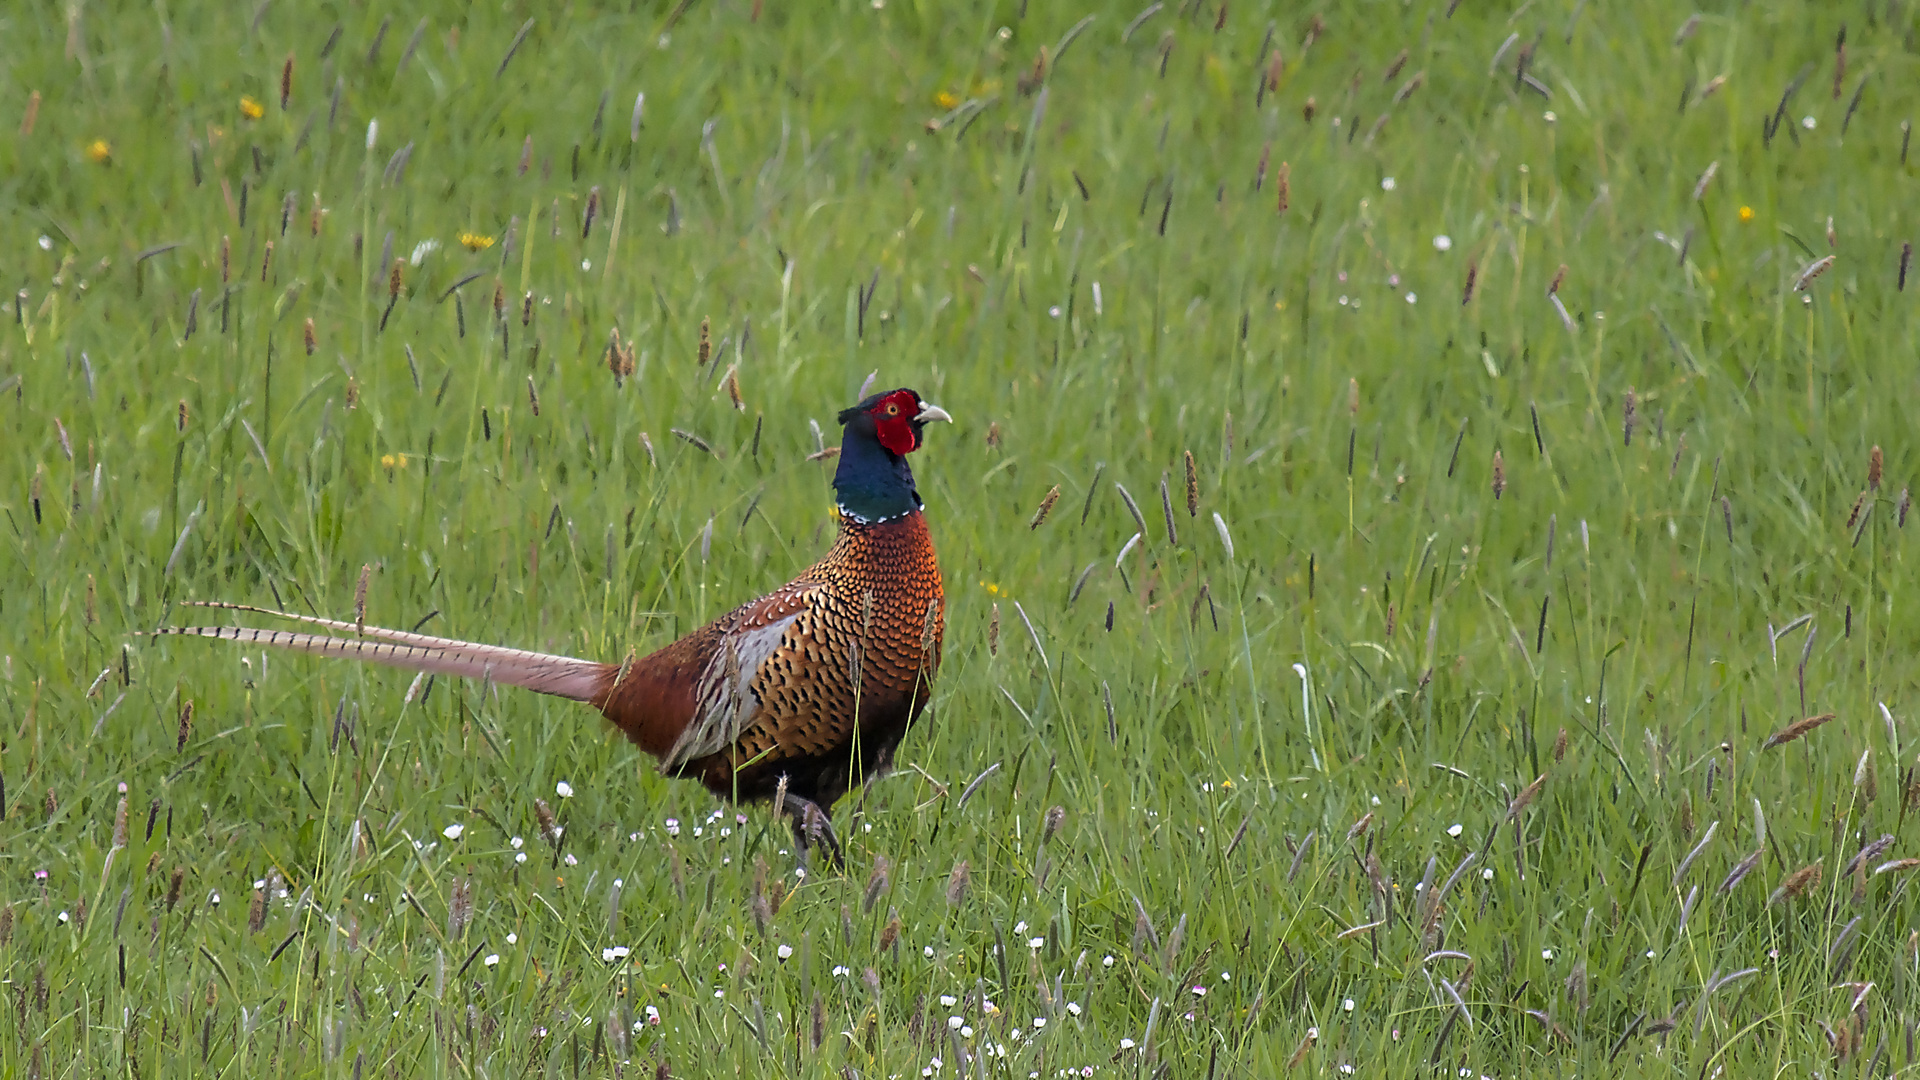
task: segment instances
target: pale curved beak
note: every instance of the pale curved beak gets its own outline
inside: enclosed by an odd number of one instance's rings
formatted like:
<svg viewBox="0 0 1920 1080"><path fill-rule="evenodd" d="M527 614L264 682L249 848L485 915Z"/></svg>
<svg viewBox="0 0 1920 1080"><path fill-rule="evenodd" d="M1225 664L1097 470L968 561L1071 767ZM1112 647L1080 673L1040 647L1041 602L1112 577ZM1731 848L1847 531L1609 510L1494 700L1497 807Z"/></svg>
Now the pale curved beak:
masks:
<svg viewBox="0 0 1920 1080"><path fill-rule="evenodd" d="M917 423L925 423L935 421L953 422L953 418L946 411L935 405L928 403L923 403L923 408L912 420Z"/></svg>

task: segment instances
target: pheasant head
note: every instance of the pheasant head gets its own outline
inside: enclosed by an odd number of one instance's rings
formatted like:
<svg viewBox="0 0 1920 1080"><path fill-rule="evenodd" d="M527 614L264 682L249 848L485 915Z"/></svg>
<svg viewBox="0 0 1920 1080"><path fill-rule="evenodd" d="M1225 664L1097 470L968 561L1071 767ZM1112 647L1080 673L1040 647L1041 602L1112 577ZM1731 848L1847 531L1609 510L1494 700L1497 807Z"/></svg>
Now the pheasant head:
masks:
<svg viewBox="0 0 1920 1080"><path fill-rule="evenodd" d="M904 388L874 395L841 412L838 418L844 429L834 486L842 513L873 523L900 516L921 507L906 456L921 446L925 426L932 421L952 421L951 416L937 406L924 402L914 390Z"/></svg>

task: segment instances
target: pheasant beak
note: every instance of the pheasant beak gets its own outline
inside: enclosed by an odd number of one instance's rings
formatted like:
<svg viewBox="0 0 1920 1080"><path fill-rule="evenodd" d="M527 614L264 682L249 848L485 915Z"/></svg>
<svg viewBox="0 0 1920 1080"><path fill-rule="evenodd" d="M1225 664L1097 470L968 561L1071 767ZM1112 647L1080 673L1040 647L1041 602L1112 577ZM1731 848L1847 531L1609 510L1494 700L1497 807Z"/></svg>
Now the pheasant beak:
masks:
<svg viewBox="0 0 1920 1080"><path fill-rule="evenodd" d="M944 410L937 406L930 403L922 403L923 407L919 413L913 417L913 423L920 424L935 421L953 422L953 418Z"/></svg>

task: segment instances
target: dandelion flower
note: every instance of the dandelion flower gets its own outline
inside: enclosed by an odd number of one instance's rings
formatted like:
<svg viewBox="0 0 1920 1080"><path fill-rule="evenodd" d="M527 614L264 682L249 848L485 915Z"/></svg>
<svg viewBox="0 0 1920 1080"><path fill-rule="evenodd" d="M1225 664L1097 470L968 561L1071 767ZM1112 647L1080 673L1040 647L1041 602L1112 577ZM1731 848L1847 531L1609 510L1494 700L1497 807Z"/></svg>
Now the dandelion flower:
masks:
<svg viewBox="0 0 1920 1080"><path fill-rule="evenodd" d="M469 251L476 252L485 250L493 246L495 242L495 237L471 232L461 232L458 238L460 243Z"/></svg>
<svg viewBox="0 0 1920 1080"><path fill-rule="evenodd" d="M941 90L934 95L934 105L943 110L952 110L960 104L960 98L949 90Z"/></svg>
<svg viewBox="0 0 1920 1080"><path fill-rule="evenodd" d="M112 147L105 139L95 139L86 146L85 153L88 159L95 164L109 164L112 157Z"/></svg>
<svg viewBox="0 0 1920 1080"><path fill-rule="evenodd" d="M264 108L259 102L250 96L244 95L240 98L239 107L242 116L248 120L259 120L264 114Z"/></svg>
<svg viewBox="0 0 1920 1080"><path fill-rule="evenodd" d="M1743 223L1749 223L1754 219L1755 213L1751 206L1744 205L1739 208L1738 214L1739 220Z"/></svg>

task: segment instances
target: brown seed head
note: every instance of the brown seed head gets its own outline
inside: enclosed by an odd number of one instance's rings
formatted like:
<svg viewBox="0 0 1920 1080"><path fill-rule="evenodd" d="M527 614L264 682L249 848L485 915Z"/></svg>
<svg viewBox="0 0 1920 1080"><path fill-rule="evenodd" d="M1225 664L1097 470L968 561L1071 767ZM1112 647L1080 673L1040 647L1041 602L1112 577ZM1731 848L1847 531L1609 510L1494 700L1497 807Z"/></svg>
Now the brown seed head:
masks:
<svg viewBox="0 0 1920 1080"><path fill-rule="evenodd" d="M746 407L743 400L737 373L737 365L730 365L724 381L730 399L734 407L738 411L744 412Z"/></svg>
<svg viewBox="0 0 1920 1080"><path fill-rule="evenodd" d="M1883 454L1880 446L1876 444L1870 449L1868 471L1868 485L1871 490L1879 490L1883 473Z"/></svg>
<svg viewBox="0 0 1920 1080"><path fill-rule="evenodd" d="M248 923L248 933L257 933L264 927L266 908L266 895L263 889L255 889L252 893L249 910Z"/></svg>
<svg viewBox="0 0 1920 1080"><path fill-rule="evenodd" d="M1199 493L1196 465L1193 453L1189 450L1184 453L1185 463L1186 504L1191 518L1197 516Z"/></svg>
<svg viewBox="0 0 1920 1080"><path fill-rule="evenodd" d="M221 280L224 286L230 281L230 268L231 246L230 236L222 235L220 250Z"/></svg>
<svg viewBox="0 0 1920 1080"><path fill-rule="evenodd" d="M582 236L584 241L590 235L593 223L599 207L600 199L600 190L598 186L594 186L590 190L586 206Z"/></svg>
<svg viewBox="0 0 1920 1080"><path fill-rule="evenodd" d="M1311 126L1317 110L1317 101L1315 97L1309 95L1304 104L1302 110L1303 121Z"/></svg>
<svg viewBox="0 0 1920 1080"><path fill-rule="evenodd" d="M990 656L997 656L1000 633L1000 612L998 603L994 602L992 606L988 634L988 645Z"/></svg>
<svg viewBox="0 0 1920 1080"><path fill-rule="evenodd" d="M1563 726L1558 732L1552 748L1552 758L1555 764L1559 764L1563 759L1568 746L1568 732Z"/></svg>
<svg viewBox="0 0 1920 1080"><path fill-rule="evenodd" d="M1835 718L1835 713L1824 713L1797 721L1770 735L1762 747L1763 751L1795 740Z"/></svg>
<svg viewBox="0 0 1920 1080"><path fill-rule="evenodd" d="M1468 263L1465 283L1462 298L1462 307L1470 304L1473 298L1477 275L1477 260L1470 259Z"/></svg>
<svg viewBox="0 0 1920 1080"><path fill-rule="evenodd" d="M1496 450L1493 459L1492 491L1496 500L1500 498L1506 488L1506 482L1503 458L1500 451Z"/></svg>
<svg viewBox="0 0 1920 1080"><path fill-rule="evenodd" d="M1286 213L1290 203L1290 163L1283 160L1276 175L1277 203L1277 213Z"/></svg>
<svg viewBox="0 0 1920 1080"><path fill-rule="evenodd" d="M970 880L969 862L962 860L956 862L950 874L945 894L946 900L949 906L957 906L964 901Z"/></svg>
<svg viewBox="0 0 1920 1080"><path fill-rule="evenodd" d="M557 845L561 837L561 830L556 821L555 816L544 799L536 798L535 803L536 818L542 837L551 845Z"/></svg>
<svg viewBox="0 0 1920 1080"><path fill-rule="evenodd" d="M1630 446L1632 437L1637 421L1637 394L1633 387L1629 386L1623 398L1623 433L1624 445Z"/></svg>
<svg viewBox="0 0 1920 1080"><path fill-rule="evenodd" d="M304 321L303 339L305 354L310 357L315 351L317 344L315 325L313 320L310 316Z"/></svg>
<svg viewBox="0 0 1920 1080"><path fill-rule="evenodd" d="M1060 828L1064 822L1065 812L1063 806L1055 805L1047 811L1044 820L1042 838L1043 843L1050 839Z"/></svg>
<svg viewBox="0 0 1920 1080"><path fill-rule="evenodd" d="M1277 48L1271 51L1265 71L1266 88L1268 92L1277 92L1285 69L1283 56Z"/></svg>
<svg viewBox="0 0 1920 1080"><path fill-rule="evenodd" d="M192 699L186 699L179 712L176 751L183 750L191 735L192 721L194 706ZM51 800L51 791L48 796Z"/></svg>
<svg viewBox="0 0 1920 1080"><path fill-rule="evenodd" d="M883 953L892 948L897 941L902 927L902 921L896 909L889 908L889 920L883 929L877 944L877 952Z"/></svg>
<svg viewBox="0 0 1920 1080"><path fill-rule="evenodd" d="M395 259L391 266L388 283L390 301L396 299L400 294L403 282L403 273L404 259Z"/></svg>
<svg viewBox="0 0 1920 1080"><path fill-rule="evenodd" d="M310 236L316 239L320 233L324 213L319 192L314 192L313 203L310 215Z"/></svg>
<svg viewBox="0 0 1920 1080"><path fill-rule="evenodd" d="M1793 900L1819 885L1822 877L1822 866L1818 861L1799 869L1789 876L1769 898L1767 906L1771 907L1781 900Z"/></svg>
<svg viewBox="0 0 1920 1080"><path fill-rule="evenodd" d="M703 318L701 322L697 356L699 366L705 367L710 360L712 348L709 319Z"/></svg>
<svg viewBox="0 0 1920 1080"><path fill-rule="evenodd" d="M187 401L183 398L179 401L177 417L177 430L183 433L190 420L190 411Z"/></svg>
<svg viewBox="0 0 1920 1080"><path fill-rule="evenodd" d="M1568 272L1568 266L1563 263L1559 267L1551 281L1547 292L1550 297L1557 294Z"/></svg>
<svg viewBox="0 0 1920 1080"><path fill-rule="evenodd" d="M890 879L890 864L884 855L876 855L874 865L864 891L863 911L871 911L879 896L887 889Z"/></svg>
<svg viewBox="0 0 1920 1080"><path fill-rule="evenodd" d="M359 401L360 391L356 378L350 377L345 393L345 407L350 410L356 409Z"/></svg>
<svg viewBox="0 0 1920 1080"><path fill-rule="evenodd" d="M1046 494L1041 501L1037 510L1030 522L1030 530L1036 530L1044 523L1058 499L1060 494L1060 487L1056 483Z"/></svg>
<svg viewBox="0 0 1920 1080"><path fill-rule="evenodd" d="M363 564L356 586L354 601L354 609L356 629L358 633L365 634L365 615L371 568L370 564Z"/></svg>
<svg viewBox="0 0 1920 1080"><path fill-rule="evenodd" d="M169 913L175 908L181 896L185 873L183 867L176 865L170 876L165 898L165 905Z"/></svg>

